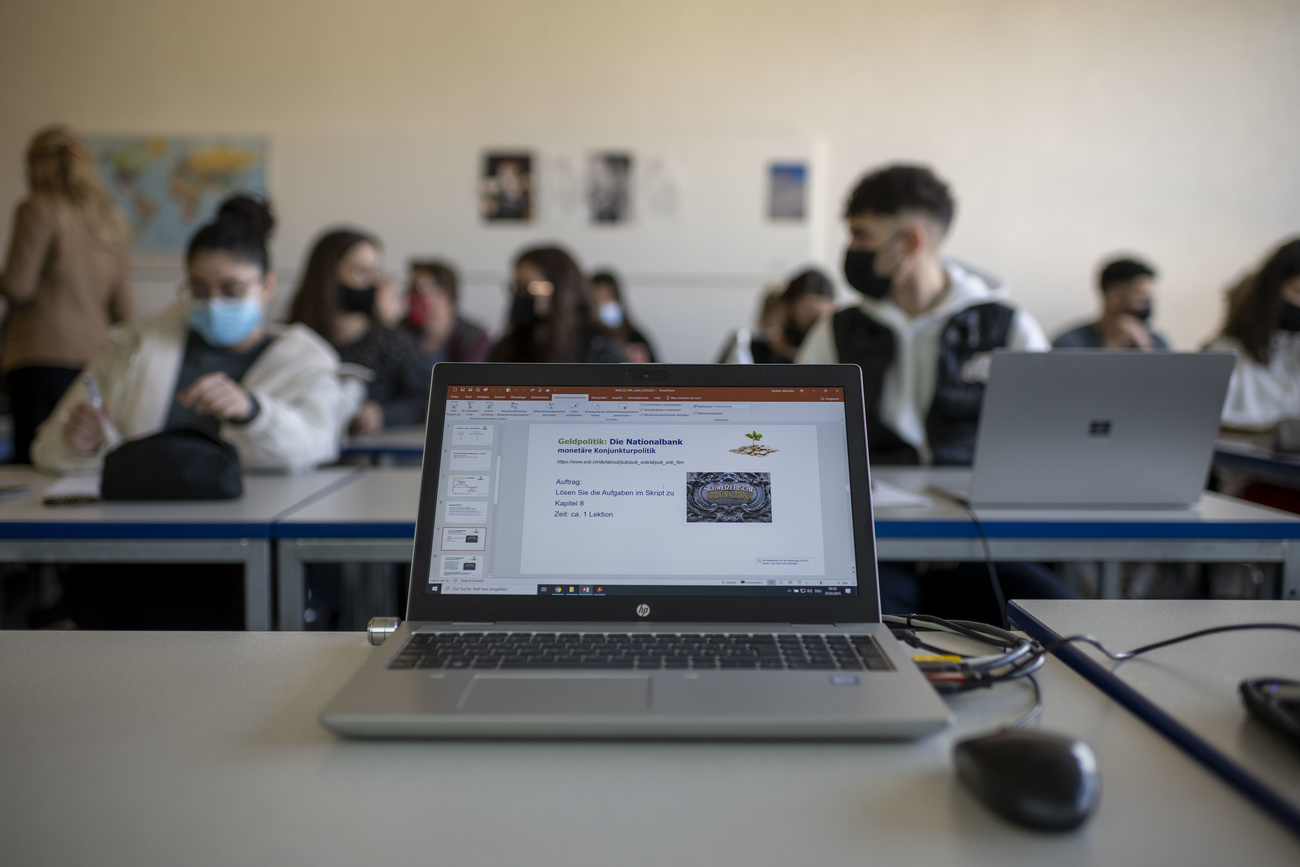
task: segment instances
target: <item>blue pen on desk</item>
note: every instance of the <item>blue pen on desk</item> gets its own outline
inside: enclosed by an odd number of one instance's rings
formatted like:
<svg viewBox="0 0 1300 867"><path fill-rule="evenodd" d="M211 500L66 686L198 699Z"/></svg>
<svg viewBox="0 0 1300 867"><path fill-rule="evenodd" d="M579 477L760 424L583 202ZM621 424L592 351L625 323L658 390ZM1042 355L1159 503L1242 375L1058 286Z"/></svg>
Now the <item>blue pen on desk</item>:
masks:
<svg viewBox="0 0 1300 867"><path fill-rule="evenodd" d="M120 433L104 409L101 394L95 381L90 374L83 374L82 379L89 393L92 406L100 422L101 428L104 434L107 447L111 449L117 446L122 440Z"/></svg>

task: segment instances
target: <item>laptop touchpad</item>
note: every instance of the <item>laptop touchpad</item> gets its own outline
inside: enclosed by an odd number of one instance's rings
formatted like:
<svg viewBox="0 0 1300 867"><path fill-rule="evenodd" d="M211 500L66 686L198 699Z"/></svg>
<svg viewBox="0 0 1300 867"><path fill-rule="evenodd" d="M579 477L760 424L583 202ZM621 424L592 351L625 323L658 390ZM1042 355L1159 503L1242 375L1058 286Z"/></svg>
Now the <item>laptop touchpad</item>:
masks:
<svg viewBox="0 0 1300 867"><path fill-rule="evenodd" d="M491 674L474 676L457 705L461 712L528 714L577 713L601 714L642 712L649 707L650 676L617 676L513 675Z"/></svg>

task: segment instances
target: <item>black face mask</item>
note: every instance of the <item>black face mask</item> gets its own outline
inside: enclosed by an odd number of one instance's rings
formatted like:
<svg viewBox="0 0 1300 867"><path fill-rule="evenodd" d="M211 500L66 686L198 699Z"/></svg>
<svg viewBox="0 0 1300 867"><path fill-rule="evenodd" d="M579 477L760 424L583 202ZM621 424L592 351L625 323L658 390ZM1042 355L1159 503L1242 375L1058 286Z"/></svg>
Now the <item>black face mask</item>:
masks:
<svg viewBox="0 0 1300 867"><path fill-rule="evenodd" d="M1129 315L1143 322L1147 322L1151 318L1153 311L1152 306L1149 304L1144 307L1127 311Z"/></svg>
<svg viewBox="0 0 1300 867"><path fill-rule="evenodd" d="M869 250L855 250L851 248L846 250L843 269L846 280L853 289L870 298L883 299L888 296L892 285L893 275L879 275L875 273L875 262L877 251Z"/></svg>
<svg viewBox="0 0 1300 867"><path fill-rule="evenodd" d="M339 299L341 308L348 312L355 312L370 313L374 307L377 290L376 285L360 288L355 288L340 284L339 291Z"/></svg>
<svg viewBox="0 0 1300 867"><path fill-rule="evenodd" d="M1294 304L1289 302L1284 302L1282 308L1278 322L1277 329L1293 333L1300 332L1300 306Z"/></svg>
<svg viewBox="0 0 1300 867"><path fill-rule="evenodd" d="M516 292L513 298L510 314L510 324L515 330L526 331L531 329L538 323L539 319L536 312L534 296L526 292Z"/></svg>
<svg viewBox="0 0 1300 867"><path fill-rule="evenodd" d="M807 333L811 329L805 328L801 329L793 322L787 322L783 329L784 338L791 348L796 348L800 347Z"/></svg>

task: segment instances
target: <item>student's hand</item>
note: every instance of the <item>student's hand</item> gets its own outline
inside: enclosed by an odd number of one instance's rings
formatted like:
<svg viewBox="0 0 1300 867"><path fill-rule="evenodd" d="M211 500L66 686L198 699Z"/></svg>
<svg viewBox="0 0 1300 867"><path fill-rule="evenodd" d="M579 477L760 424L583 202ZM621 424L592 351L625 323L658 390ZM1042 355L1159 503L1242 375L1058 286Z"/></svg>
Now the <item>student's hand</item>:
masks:
<svg viewBox="0 0 1300 867"><path fill-rule="evenodd" d="M358 412L353 418L349 426L350 432L354 434L363 434L379 432L383 427L383 410L376 401L366 401L360 408Z"/></svg>
<svg viewBox="0 0 1300 867"><path fill-rule="evenodd" d="M214 372L201 377L187 388L177 393L176 398L181 405L192 409L196 414L212 416L222 421L240 422L246 420L252 411L252 400L246 391L222 372Z"/></svg>
<svg viewBox="0 0 1300 867"><path fill-rule="evenodd" d="M1106 329L1103 335L1103 341L1106 348L1122 348L1153 349L1154 343L1149 332L1143 322L1135 317L1127 314L1122 314L1117 318L1112 326Z"/></svg>
<svg viewBox="0 0 1300 867"><path fill-rule="evenodd" d="M99 414L90 403L83 402L73 409L63 427L61 433L65 443L72 451L87 453L97 451L103 444L106 438Z"/></svg>

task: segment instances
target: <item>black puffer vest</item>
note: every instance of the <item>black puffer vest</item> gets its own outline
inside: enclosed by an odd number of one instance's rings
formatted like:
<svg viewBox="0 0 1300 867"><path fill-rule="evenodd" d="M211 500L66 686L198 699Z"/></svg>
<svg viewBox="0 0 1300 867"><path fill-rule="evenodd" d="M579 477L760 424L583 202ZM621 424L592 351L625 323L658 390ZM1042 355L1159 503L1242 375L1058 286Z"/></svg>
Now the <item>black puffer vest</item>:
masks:
<svg viewBox="0 0 1300 867"><path fill-rule="evenodd" d="M1015 310L996 301L967 307L950 317L941 334L934 396L926 417L927 438L934 463L966 465L972 463L979 417L988 369L987 353L1007 345ZM919 452L880 420L880 404L886 372L897 356L894 332L856 307L842 310L833 315L832 326L840 363L856 363L862 368L871 464L878 465L919 463Z"/></svg>

